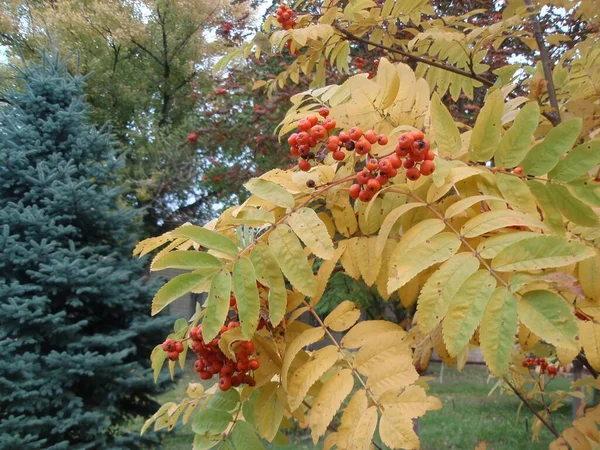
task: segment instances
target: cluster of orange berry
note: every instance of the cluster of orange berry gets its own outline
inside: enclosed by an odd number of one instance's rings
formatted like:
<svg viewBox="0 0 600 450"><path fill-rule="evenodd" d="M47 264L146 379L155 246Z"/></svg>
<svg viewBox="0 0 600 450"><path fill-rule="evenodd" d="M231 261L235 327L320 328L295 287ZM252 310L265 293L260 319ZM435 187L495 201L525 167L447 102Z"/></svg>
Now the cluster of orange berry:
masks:
<svg viewBox="0 0 600 450"><path fill-rule="evenodd" d="M283 4L280 4L276 12L278 22L282 25L285 30L293 28L294 26L296 15L294 11L290 8Z"/></svg>
<svg viewBox="0 0 600 450"><path fill-rule="evenodd" d="M218 386L224 392L232 387L237 387L244 383L254 387L256 381L247 372L257 370L260 366L259 360L250 358L255 349L253 341L242 341L238 352L235 353L236 361L231 360L223 353L219 347L220 335L236 327L239 327L239 323L235 321L231 321L226 325L222 326L218 336L209 342L204 341L201 333L202 325L195 327L190 330L190 336L192 340L191 349L197 354L198 358L194 365L194 369L198 372L201 379L206 380L212 379L215 374L219 377Z"/></svg>
<svg viewBox="0 0 600 450"><path fill-rule="evenodd" d="M291 134L287 141L290 146L290 152L295 156L301 156L297 166L305 172L311 169L310 159L315 159L316 155L311 149L315 148L327 135L329 131L336 127L336 121L327 117L330 110L326 107L321 107L318 113L324 120L320 121L318 117L314 115L310 115L299 121L297 127L299 132Z"/></svg>
<svg viewBox="0 0 600 450"><path fill-rule="evenodd" d="M550 377L554 377L557 373L558 370L556 366L552 365L549 365L545 358L537 358L527 357L522 362L523 367L534 368L538 366L540 367L540 373L542 374L547 373Z"/></svg>
<svg viewBox="0 0 600 450"><path fill-rule="evenodd" d="M167 339L162 345L162 349L167 353L167 358L172 361L176 361L179 357L179 354L183 352L184 348L182 342L171 339Z"/></svg>

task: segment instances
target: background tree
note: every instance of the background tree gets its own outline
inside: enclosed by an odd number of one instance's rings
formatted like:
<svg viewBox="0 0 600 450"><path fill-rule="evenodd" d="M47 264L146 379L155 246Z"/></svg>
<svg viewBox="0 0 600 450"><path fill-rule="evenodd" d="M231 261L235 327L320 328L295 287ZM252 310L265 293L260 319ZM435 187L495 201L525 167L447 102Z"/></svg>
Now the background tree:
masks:
<svg viewBox="0 0 600 450"><path fill-rule="evenodd" d="M0 114L0 220L2 227L0 243L0 347L6 356L0 363L0 449L139 448L153 440L120 432L117 426L135 417L147 415L157 405L151 397L159 391L152 381L148 359L155 336L166 331L167 318L151 321L146 319L153 286L146 285L143 266L129 259L136 228L140 227L139 212L125 206L115 182L121 162L115 157L114 143L106 129L100 130L88 124L90 110L83 98L84 82L82 77L68 75L65 61L46 56L41 66L28 66L19 73L19 82L24 88L23 92L9 91L2 93L7 102Z"/></svg>

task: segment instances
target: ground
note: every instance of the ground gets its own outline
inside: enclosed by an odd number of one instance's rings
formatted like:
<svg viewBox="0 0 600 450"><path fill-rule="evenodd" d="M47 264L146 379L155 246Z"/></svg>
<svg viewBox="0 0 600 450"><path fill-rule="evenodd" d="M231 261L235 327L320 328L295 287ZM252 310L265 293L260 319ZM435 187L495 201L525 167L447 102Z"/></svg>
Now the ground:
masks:
<svg viewBox="0 0 600 450"><path fill-rule="evenodd" d="M496 380L488 380L489 373L485 366L474 365L468 366L460 374L454 368L444 367L442 379L440 377L441 364L432 364L427 375L435 378L429 382L432 389L428 392L442 400L443 406L442 410L429 412L421 421L421 439L424 450L473 449L480 441L487 440L487 450L527 450L546 449L554 437L546 430L542 431L539 442L531 442L531 434L532 414L523 407L518 415L519 399L496 391L492 395L488 395ZM161 448L167 450L192 450L193 435L189 426L167 434ZM322 448L313 445L308 431L296 429L287 433L291 443L286 447L272 447L298 450ZM197 382L194 372L189 370L173 390L161 396L160 402L176 401L183 397L189 381ZM565 407L553 414L555 424L559 430L563 430L570 421L571 407L569 402ZM550 389L568 389L570 380L568 376L555 379L550 385Z"/></svg>

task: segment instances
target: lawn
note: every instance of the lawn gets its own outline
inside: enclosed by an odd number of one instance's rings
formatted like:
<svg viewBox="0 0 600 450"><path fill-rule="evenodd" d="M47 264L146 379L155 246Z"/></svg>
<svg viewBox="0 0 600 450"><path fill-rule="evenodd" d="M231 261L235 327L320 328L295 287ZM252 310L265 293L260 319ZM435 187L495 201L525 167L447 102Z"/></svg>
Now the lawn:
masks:
<svg viewBox="0 0 600 450"><path fill-rule="evenodd" d="M523 407L517 421L517 411L520 401L515 397L510 397L497 392L487 396L495 381L488 381L488 370L483 366L468 366L460 373L450 367L444 367L443 382L440 382L440 364L432 364L428 375L436 378L430 382L430 394L442 399L443 405L442 410L429 412L421 421L421 441L425 450L454 449L473 449L481 440L487 440L488 450L526 450L546 449L554 437L547 431L542 431L539 442L531 442L530 428L532 423L532 414ZM191 450L193 437L189 426L168 435L163 442L162 448L166 450ZM321 448L313 445L308 431L296 429L289 433L291 444L286 447L269 447L301 450ZM160 402L173 401L183 397L190 378L186 375L174 389L161 397ZM553 414L556 426L560 430L564 429L570 421L570 404ZM569 378L558 378L551 383L551 389L567 389L569 385Z"/></svg>

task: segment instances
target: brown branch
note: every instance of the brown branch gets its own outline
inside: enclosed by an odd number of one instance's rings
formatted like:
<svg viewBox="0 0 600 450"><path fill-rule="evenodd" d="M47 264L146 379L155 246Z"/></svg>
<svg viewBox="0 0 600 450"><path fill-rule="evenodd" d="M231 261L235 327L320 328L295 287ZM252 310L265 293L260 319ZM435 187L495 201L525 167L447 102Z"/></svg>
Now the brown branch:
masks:
<svg viewBox="0 0 600 450"><path fill-rule="evenodd" d="M540 54L544 75L547 83L547 88L550 104L555 110L556 117L553 117L552 122L554 126L558 125L561 121L560 112L553 79L550 57L547 47L545 46L543 32L536 13L530 16L530 20L534 33L534 37L537 43ZM523 0L531 13L535 13L531 0Z"/></svg>
<svg viewBox="0 0 600 450"><path fill-rule="evenodd" d="M336 24L332 26L349 39L353 41L358 42L386 50L393 53L398 54L413 61L418 62L470 78L479 82L488 87L493 86L494 82L491 81L476 74L436 60L426 58L412 54L396 47L390 47L374 42L368 40L355 35Z"/></svg>
<svg viewBox="0 0 600 450"><path fill-rule="evenodd" d="M591 365L588 360L584 355L580 353L577 357L576 359L583 364L593 377L596 379L598 378L599 374Z"/></svg>
<svg viewBox="0 0 600 450"><path fill-rule="evenodd" d="M518 389L513 385L510 382L507 378L503 378L504 382L508 385L519 398L532 412L541 422L543 424L558 438L560 435L554 426L548 423L535 409L528 401Z"/></svg>
<svg viewBox="0 0 600 450"><path fill-rule="evenodd" d="M163 66L163 62L153 53L144 46L136 41L136 40L132 38L131 42L139 48L146 53L160 65Z"/></svg>

